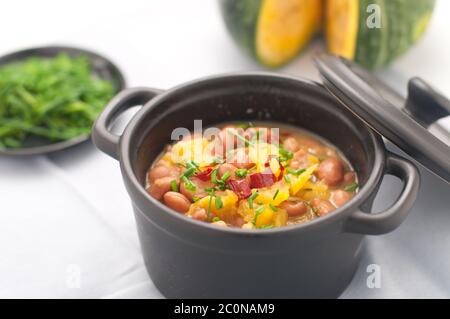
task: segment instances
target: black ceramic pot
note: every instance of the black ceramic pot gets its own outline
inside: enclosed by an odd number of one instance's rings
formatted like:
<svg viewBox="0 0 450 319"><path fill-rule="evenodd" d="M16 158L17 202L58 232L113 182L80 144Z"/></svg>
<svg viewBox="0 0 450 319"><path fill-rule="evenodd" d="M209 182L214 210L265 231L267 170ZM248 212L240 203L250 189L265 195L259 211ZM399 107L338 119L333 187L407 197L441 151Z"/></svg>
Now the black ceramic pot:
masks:
<svg viewBox="0 0 450 319"><path fill-rule="evenodd" d="M141 246L148 271L154 283L166 297L177 298L316 298L333 298L339 296L352 279L360 259L364 235L378 235L392 231L401 224L414 202L419 188L420 178L417 168L406 160L386 152L381 139L341 105L319 84L295 78L263 73L219 76L199 80L165 91L146 88L127 89L113 99L96 122L93 132L93 140L99 149L120 161L124 181L133 204ZM247 230L219 227L190 219L170 209L147 194L144 188L146 169L169 142L172 130L178 127L193 128L193 119L202 119L205 126L231 121L271 121L285 123L309 130L329 140L340 149L351 162L359 177L362 187L358 195L343 207L328 215L301 225L267 230ZM381 213L371 214L370 209L384 174L392 174L402 179L404 185L400 197L392 207ZM108 129L112 121L127 108L143 104L142 108L132 119L121 137L112 134Z"/></svg>

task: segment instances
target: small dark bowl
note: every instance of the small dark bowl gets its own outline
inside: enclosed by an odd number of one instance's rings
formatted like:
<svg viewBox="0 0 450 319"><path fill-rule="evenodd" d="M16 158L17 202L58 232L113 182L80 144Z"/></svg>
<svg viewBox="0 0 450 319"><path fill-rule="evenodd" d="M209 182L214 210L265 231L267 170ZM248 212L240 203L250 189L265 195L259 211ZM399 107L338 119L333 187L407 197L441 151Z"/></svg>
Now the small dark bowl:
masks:
<svg viewBox="0 0 450 319"><path fill-rule="evenodd" d="M258 73L217 76L188 83L164 92L147 88L128 89L116 96L105 109L94 125L93 140L99 149L120 161L123 178L133 205L142 250L150 278L166 297L177 298L335 298L346 288L356 271L362 251L364 235L380 235L391 231L398 227L407 215L414 202L419 189L420 177L417 168L408 161L386 151L381 138L339 103L319 83L273 74ZM144 188L146 170L171 139L171 132L178 127L193 128L194 119L202 119L204 127L232 121L270 121L290 124L313 132L327 139L339 148L349 160L359 176L361 190L350 202L328 215L303 224L267 230L249 230L219 227L191 219L172 210L149 195ZM384 174L392 174L403 180L403 189L397 201L383 213L371 214L371 208ZM126 109L139 104L145 104L128 125L121 137L110 133L108 129L115 118Z"/></svg>
<svg viewBox="0 0 450 319"><path fill-rule="evenodd" d="M112 83L116 93L125 88L125 81L124 77L116 65L106 58L100 55L87 50L76 48L61 46L48 46L44 47L32 48L14 52L0 57L0 66L15 62L21 61L33 57L54 57L61 53L65 53L72 57L83 55L87 57L91 62L93 74ZM82 135L71 139L57 142L42 138L31 136L25 140L23 147L16 149L0 149L0 155L15 156L23 156L44 154L53 152L63 150L87 141L90 137L89 135Z"/></svg>

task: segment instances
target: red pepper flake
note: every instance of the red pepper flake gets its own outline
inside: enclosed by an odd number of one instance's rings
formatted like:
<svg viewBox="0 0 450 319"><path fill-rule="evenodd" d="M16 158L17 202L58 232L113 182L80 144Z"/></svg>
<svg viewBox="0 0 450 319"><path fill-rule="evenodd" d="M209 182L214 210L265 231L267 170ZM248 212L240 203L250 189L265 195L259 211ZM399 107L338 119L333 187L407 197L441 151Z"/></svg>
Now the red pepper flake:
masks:
<svg viewBox="0 0 450 319"><path fill-rule="evenodd" d="M197 177L201 180L207 182L205 181L209 181L211 177L211 174L213 170L211 167L208 167L207 169L197 173L194 175Z"/></svg>
<svg viewBox="0 0 450 319"><path fill-rule="evenodd" d="M277 179L273 173L269 170L267 170L263 173L259 173L251 174L250 177L250 187L253 188L262 188L272 186L277 180Z"/></svg>
<svg viewBox="0 0 450 319"><path fill-rule="evenodd" d="M238 197L240 199L245 199L251 196L252 194L251 188L245 179L239 180L234 179L230 179L226 182L231 189Z"/></svg>

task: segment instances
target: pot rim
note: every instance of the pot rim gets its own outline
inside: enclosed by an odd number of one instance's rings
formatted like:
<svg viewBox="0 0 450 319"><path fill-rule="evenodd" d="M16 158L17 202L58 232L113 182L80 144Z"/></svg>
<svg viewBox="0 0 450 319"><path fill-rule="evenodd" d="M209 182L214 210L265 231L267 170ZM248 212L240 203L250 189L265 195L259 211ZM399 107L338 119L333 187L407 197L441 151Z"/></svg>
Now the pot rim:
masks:
<svg viewBox="0 0 450 319"><path fill-rule="evenodd" d="M131 139L137 134L136 129L146 114L152 111L154 106L175 95L194 86L207 84L213 81L237 78L264 78L299 82L310 89L330 96L321 83L299 77L278 74L271 72L233 72L203 77L183 83L165 91L148 102L135 114L126 127L120 139L119 148L119 160L123 177L128 180L128 185L132 185L136 194L143 200L162 210L165 214L175 222L184 223L192 227L194 231L210 230L237 235L252 236L273 236L314 229L348 218L353 213L359 210L368 198L376 191L378 184L384 173L386 153L381 137L370 128L366 126L373 144L375 157L374 162L368 180L355 197L343 206L338 208L328 215L300 224L270 229L245 229L230 227L221 227L189 218L171 209L148 194L135 175L133 169L130 156L131 152L130 145ZM318 89L323 90L323 92L319 92Z"/></svg>

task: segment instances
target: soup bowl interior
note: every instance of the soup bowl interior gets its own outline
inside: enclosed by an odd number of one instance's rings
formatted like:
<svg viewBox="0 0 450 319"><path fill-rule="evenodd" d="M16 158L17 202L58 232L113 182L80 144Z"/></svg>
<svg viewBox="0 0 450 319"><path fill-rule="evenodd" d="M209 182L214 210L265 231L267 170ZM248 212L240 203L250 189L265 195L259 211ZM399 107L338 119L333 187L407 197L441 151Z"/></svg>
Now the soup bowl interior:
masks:
<svg viewBox="0 0 450 319"><path fill-rule="evenodd" d="M183 86L150 102L147 109L143 109L142 115L130 134L131 150L137 150L127 155L133 166L134 176L144 186L146 173L151 164L171 141L171 134L173 130L180 127L194 130L194 120L202 120L203 128L219 125L228 122L265 122L286 124L309 131L323 138L339 149L350 162L357 174L360 184L364 185L368 180L374 165L376 145L376 137L369 129L343 106L341 105L317 83L282 77L249 75L223 77L197 82Z"/></svg>

